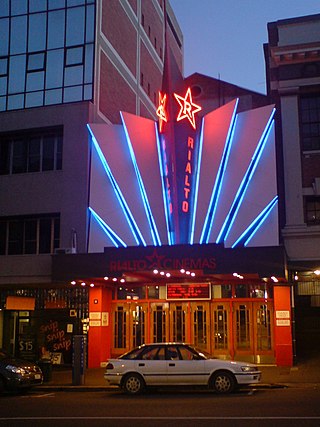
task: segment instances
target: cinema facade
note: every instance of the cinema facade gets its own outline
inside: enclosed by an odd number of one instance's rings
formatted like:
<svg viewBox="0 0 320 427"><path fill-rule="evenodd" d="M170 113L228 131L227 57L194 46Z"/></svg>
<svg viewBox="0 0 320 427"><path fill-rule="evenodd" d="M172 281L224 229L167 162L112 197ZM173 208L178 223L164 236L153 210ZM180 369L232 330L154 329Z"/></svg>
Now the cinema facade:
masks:
<svg viewBox="0 0 320 427"><path fill-rule="evenodd" d="M203 116L199 105L194 101L191 89L185 86L181 76L167 78L165 73L163 89L159 95L158 122L121 112L122 125L88 124L91 146L88 212L88 254L57 254L53 256L52 278L55 283L66 284L71 288L88 289L89 311L87 322L88 344L88 367L102 366L109 357L118 355L145 342L181 341L190 343L220 358L291 366L293 361L291 291L287 276L285 250L279 243L278 200L273 105L242 112L237 111L237 99Z"/></svg>

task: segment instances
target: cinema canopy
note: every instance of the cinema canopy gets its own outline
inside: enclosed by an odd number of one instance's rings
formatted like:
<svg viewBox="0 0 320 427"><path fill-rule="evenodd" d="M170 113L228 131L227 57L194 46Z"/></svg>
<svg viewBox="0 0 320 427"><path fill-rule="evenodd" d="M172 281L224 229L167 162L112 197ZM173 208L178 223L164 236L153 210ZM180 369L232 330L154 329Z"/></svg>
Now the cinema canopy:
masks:
<svg viewBox="0 0 320 427"><path fill-rule="evenodd" d="M221 358L244 359L260 363L292 364L290 287L287 282L285 252L279 241L278 206L274 123L275 106L271 105L239 113L237 99L203 116L201 106L194 100L191 88L185 87L183 78L167 58L162 91L159 95L156 121L121 112L121 125L87 124L91 143L90 164L90 183L88 205L88 254L57 255L53 256L53 280L76 286L89 286L89 321L88 354L89 366L101 366L109 356L116 356L143 342L187 341Z"/></svg>

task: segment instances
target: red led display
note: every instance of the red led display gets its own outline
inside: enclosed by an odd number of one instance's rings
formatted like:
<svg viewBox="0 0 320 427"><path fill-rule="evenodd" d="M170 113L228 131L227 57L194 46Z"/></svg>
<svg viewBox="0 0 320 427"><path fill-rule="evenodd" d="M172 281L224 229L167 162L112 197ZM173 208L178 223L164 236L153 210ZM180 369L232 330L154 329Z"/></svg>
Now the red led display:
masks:
<svg viewBox="0 0 320 427"><path fill-rule="evenodd" d="M196 300L207 299L211 299L210 288L210 284L204 283L198 283L194 284L167 284L167 300L196 299Z"/></svg>

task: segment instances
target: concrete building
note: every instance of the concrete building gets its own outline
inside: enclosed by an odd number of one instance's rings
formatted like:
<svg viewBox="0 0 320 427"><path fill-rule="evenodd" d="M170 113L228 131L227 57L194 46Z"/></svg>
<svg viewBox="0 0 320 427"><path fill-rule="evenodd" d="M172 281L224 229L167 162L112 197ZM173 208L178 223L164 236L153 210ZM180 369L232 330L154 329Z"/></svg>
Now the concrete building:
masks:
<svg viewBox="0 0 320 427"><path fill-rule="evenodd" d="M120 121L120 110L155 119L157 98L162 79L165 36L165 22L167 22L167 39L179 67L182 67L182 34L170 7L161 0L58 0L41 2L8 0L1 2L0 15L0 224L0 285L1 289L0 318L0 344L15 354L37 357L40 344L34 336L35 321L28 316L35 307L43 319L43 331L56 318L60 315L75 333L81 331L80 319L88 319L88 291L63 289L51 281L51 254L60 251L74 253L87 251L88 220L89 142L87 122L116 123ZM70 319L70 307L74 310ZM68 346L65 341L61 345Z"/></svg>
<svg viewBox="0 0 320 427"><path fill-rule="evenodd" d="M280 197L283 201L281 223L281 232L288 256L291 279L294 284L296 309L297 353L303 356L313 351L319 351L320 312L320 115L320 14L302 17L282 20L268 24L268 42L265 46L265 54L269 100L275 103L277 108L276 122L279 166L280 184Z"/></svg>

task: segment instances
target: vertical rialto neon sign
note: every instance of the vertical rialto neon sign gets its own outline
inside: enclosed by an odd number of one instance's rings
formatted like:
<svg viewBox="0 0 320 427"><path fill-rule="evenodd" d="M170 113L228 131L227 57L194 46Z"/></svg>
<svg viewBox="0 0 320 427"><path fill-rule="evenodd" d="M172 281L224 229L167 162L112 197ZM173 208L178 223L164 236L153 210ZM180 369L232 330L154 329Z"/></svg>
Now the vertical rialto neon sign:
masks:
<svg viewBox="0 0 320 427"><path fill-rule="evenodd" d="M193 102L190 88L188 88L184 96L173 93L173 99L177 102L179 109L176 118L176 123L185 120L190 123L193 132L188 131L185 125L182 129L178 128L175 132L170 134L171 139L176 139L178 135L184 135L177 141L171 141L172 146L168 147L162 134L162 158L165 174L165 185L167 193L168 212L172 215L173 207L172 193L173 187L177 188L178 194L176 201L178 221L175 228L179 226L179 234L178 243L184 243L188 241L189 215L192 203L192 199L194 176L194 165L197 157L195 139L196 123L195 114L199 112L202 108ZM159 104L156 112L159 118L159 130L160 134L166 133L165 124L169 121L166 102L168 101L167 94L159 93ZM184 146L180 142L184 141Z"/></svg>

